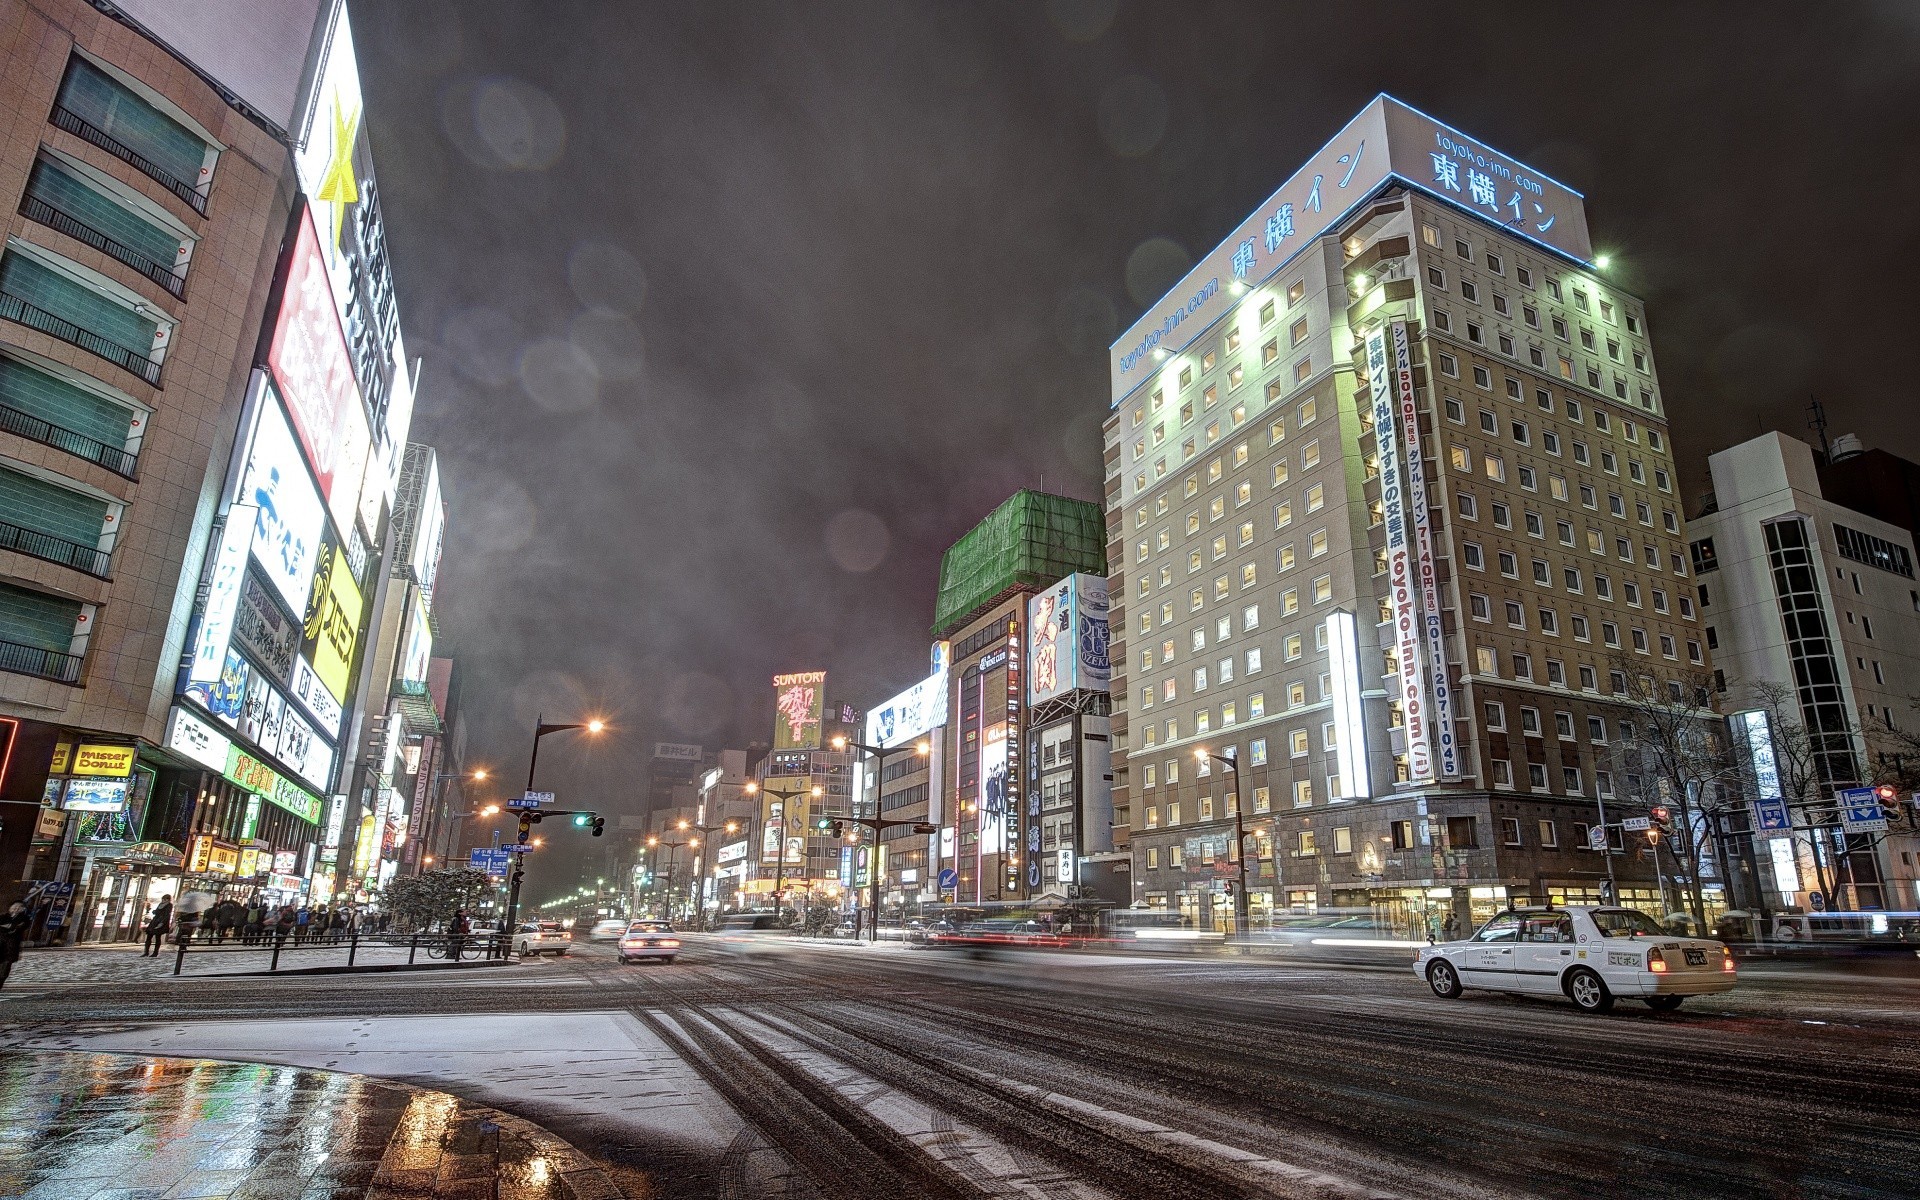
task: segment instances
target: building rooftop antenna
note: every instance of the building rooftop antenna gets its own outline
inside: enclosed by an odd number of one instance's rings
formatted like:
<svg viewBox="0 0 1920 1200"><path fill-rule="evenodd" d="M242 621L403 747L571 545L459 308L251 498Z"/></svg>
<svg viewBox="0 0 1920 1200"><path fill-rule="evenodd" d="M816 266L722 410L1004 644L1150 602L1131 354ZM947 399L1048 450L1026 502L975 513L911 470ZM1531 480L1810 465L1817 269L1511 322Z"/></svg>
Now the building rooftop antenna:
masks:
<svg viewBox="0 0 1920 1200"><path fill-rule="evenodd" d="M1830 459L1831 455L1828 434L1828 423L1823 404L1816 396L1812 396L1808 407L1809 417L1808 427L1817 432L1823 457Z"/></svg>

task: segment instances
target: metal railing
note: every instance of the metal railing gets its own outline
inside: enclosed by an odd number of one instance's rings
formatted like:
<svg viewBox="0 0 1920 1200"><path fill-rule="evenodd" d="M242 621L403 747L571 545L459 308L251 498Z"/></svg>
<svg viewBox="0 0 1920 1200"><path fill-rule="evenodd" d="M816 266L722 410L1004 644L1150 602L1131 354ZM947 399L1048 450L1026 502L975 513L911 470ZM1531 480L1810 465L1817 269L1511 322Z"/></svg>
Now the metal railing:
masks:
<svg viewBox="0 0 1920 1200"><path fill-rule="evenodd" d="M207 210L207 198L191 185L180 179L64 106L55 106L49 119L55 126L84 140L132 166L168 189L203 216Z"/></svg>
<svg viewBox="0 0 1920 1200"><path fill-rule="evenodd" d="M0 292L0 317L17 322L88 351L120 366L151 384L159 385L160 364L144 356L36 306L22 298L10 293Z"/></svg>
<svg viewBox="0 0 1920 1200"><path fill-rule="evenodd" d="M102 579L108 578L110 555L104 551L39 531L0 521L0 549L10 550L73 568Z"/></svg>
<svg viewBox="0 0 1920 1200"><path fill-rule="evenodd" d="M168 267L138 251L121 243L39 198L30 195L24 198L21 211L28 218L82 242L136 270L177 297L184 296L184 280Z"/></svg>
<svg viewBox="0 0 1920 1200"><path fill-rule="evenodd" d="M0 671L33 676L65 684L77 684L81 674L82 658L71 654L0 640Z"/></svg>
<svg viewBox="0 0 1920 1200"><path fill-rule="evenodd" d="M268 954L266 973L278 973L283 955L346 950L347 960L342 970L372 970L419 966L422 955L449 968L463 963L506 962L510 960L510 944L503 935L491 932L471 933L455 939L445 932L385 933L325 929L302 932L295 928L275 926L272 930L253 934L231 931L225 936L215 931L198 929L173 935L176 951L172 975L182 974L188 952L198 953L232 954L241 953ZM361 952L369 949L407 950L405 962L358 963Z"/></svg>
<svg viewBox="0 0 1920 1200"><path fill-rule="evenodd" d="M111 446L4 404L0 402L0 430L33 440L97 464L128 479L136 478L137 457L122 449Z"/></svg>

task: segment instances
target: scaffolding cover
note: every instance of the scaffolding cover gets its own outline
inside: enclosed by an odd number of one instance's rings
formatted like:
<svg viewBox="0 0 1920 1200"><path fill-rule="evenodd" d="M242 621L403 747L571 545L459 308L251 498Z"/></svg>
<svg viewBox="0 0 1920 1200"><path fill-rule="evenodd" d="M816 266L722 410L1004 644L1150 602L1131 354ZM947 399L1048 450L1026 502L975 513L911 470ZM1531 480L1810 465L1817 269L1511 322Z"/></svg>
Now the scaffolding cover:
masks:
<svg viewBox="0 0 1920 1200"><path fill-rule="evenodd" d="M1022 489L946 550L942 560L933 636L941 639L1018 587L1041 589L1076 571L1106 576L1104 513L1096 503Z"/></svg>

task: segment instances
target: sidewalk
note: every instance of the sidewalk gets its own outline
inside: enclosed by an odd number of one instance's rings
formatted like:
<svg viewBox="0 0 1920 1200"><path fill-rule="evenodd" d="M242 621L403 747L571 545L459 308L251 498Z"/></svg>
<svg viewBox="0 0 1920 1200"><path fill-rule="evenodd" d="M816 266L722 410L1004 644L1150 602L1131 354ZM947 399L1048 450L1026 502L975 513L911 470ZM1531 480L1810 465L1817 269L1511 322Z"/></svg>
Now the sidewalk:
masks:
<svg viewBox="0 0 1920 1200"><path fill-rule="evenodd" d="M15 967L0 1000L15 989L83 983L117 983L172 979L177 947L169 943L157 958L144 958L135 942L27 949ZM272 949L240 950L223 948L216 950L188 949L180 980L269 971ZM279 957L280 972L320 967L346 968L349 949L343 944L312 948L297 948L290 942ZM408 948L362 945L355 956L355 966L399 966L407 964ZM416 966L448 969L445 963L430 958L423 943L416 956ZM464 964L461 969L482 966L477 961Z"/></svg>
<svg viewBox="0 0 1920 1200"><path fill-rule="evenodd" d="M396 1200L402 1197L442 1200L619 1200L622 1194L607 1175L569 1145L532 1123L440 1093L348 1074L288 1067L129 1055L34 1051L0 1053L0 1195L31 1200Z"/></svg>

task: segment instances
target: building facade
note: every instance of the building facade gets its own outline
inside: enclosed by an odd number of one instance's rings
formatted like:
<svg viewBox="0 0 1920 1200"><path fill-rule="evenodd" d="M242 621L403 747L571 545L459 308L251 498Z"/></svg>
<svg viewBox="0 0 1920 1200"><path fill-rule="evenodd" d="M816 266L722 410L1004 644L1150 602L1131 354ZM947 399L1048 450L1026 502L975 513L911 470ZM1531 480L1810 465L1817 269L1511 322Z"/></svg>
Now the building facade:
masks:
<svg viewBox="0 0 1920 1200"><path fill-rule="evenodd" d="M1229 916L1239 867L1231 817L1244 801L1251 910L1257 925L1279 910L1364 909L1407 935L1475 922L1512 901L1594 899L1606 894L1665 909L1644 840L1622 838L1614 758L1634 720L1624 697L1646 681L1663 696L1706 668L1659 384L1642 305L1607 280L1590 248L1579 194L1386 96L1378 98L1115 345L1105 448L1113 634L1114 818L1133 857L1134 899L1218 928Z"/></svg>
<svg viewBox="0 0 1920 1200"><path fill-rule="evenodd" d="M1817 453L1796 439L1773 432L1709 456L1713 499L1688 527L1705 639L1713 650L1716 688L1738 735L1753 721L1783 775L1802 760L1812 771L1801 790L1786 782L1792 820L1789 828L1755 830L1747 860L1762 891L1754 906L1770 909L1909 908L1920 902L1912 826L1856 831L1843 826L1832 793L1876 779L1874 758L1892 733L1914 727L1912 680L1920 677L1920 581L1916 581L1914 537L1903 525L1837 504L1825 496ZM1899 472L1881 469L1876 477L1897 480Z"/></svg>

